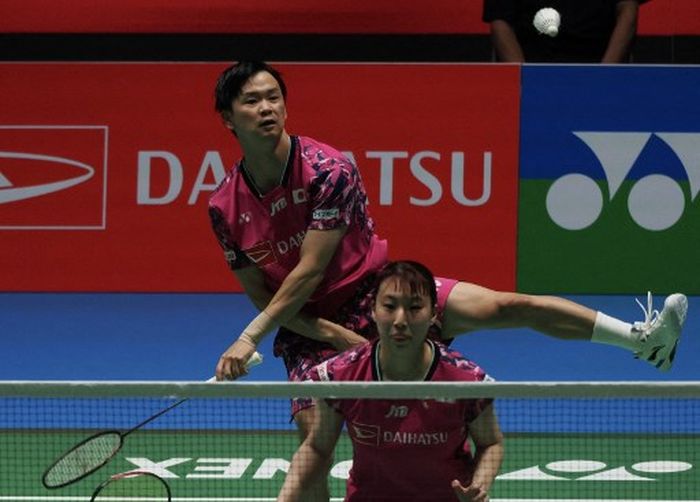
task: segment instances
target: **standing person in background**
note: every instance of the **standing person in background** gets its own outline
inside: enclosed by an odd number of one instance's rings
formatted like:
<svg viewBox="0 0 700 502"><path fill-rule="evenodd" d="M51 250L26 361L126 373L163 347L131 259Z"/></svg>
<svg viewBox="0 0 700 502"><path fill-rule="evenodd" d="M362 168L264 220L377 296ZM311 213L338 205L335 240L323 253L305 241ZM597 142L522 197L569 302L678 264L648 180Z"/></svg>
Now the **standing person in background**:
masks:
<svg viewBox="0 0 700 502"><path fill-rule="evenodd" d="M483 21L491 25L491 36L497 60L501 62L601 63L628 63L636 34L639 5L648 0L484 0ZM536 13L542 8L554 8L561 18L558 33L552 36L540 33L532 23Z"/></svg>
<svg viewBox="0 0 700 502"><path fill-rule="evenodd" d="M491 399L428 400L408 399L326 399L317 401L317 420L311 432L295 454L277 502L302 502L305 488L315 480L325 476L341 431L345 422L353 447L352 467L347 482L346 502L357 502L379 500L484 502L501 465L503 456L503 440ZM437 301L435 280L427 268L416 262L391 262L378 273L372 312L379 338L323 362L309 372L309 378L318 381L376 381L479 382L489 379L482 369L458 353L428 338L430 326L435 321ZM469 438L475 444L475 452L470 451Z"/></svg>
<svg viewBox="0 0 700 502"><path fill-rule="evenodd" d="M376 274L388 261L387 243L375 234L373 221L367 211L367 197L357 168L339 150L308 137L291 135L285 130L287 87L279 72L262 61L236 63L223 71L216 84L216 109L241 146L244 156L230 171L209 199L209 212L212 226L229 266L254 305L261 311L221 356L216 367L217 379L235 379L246 373L245 364L263 338L273 330L278 330L274 345L275 355L283 358L290 381L302 381L311 367L354 345L375 337L371 308ZM687 309L687 299L678 293L667 298L663 312L652 317L651 305L643 323L629 324L563 298L496 291L455 279L438 278L436 322L430 327L431 338L448 341L456 336L479 329L528 327L557 338L592 341L624 347L664 371L671 367ZM315 418L310 400L293 400L292 413L303 438L307 436ZM320 486L318 500L328 499ZM311 493L304 500L315 500Z"/></svg>

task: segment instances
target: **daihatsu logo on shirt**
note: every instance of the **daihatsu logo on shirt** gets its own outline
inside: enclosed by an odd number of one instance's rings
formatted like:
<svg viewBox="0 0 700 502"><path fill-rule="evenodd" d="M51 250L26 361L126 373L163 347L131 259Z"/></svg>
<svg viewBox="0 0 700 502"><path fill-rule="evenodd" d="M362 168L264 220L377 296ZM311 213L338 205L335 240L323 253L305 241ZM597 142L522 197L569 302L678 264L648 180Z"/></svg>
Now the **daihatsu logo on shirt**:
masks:
<svg viewBox="0 0 700 502"><path fill-rule="evenodd" d="M379 426L373 425L359 424L354 422L349 424L349 430L352 437L359 443L371 446L379 446L380 429Z"/></svg>

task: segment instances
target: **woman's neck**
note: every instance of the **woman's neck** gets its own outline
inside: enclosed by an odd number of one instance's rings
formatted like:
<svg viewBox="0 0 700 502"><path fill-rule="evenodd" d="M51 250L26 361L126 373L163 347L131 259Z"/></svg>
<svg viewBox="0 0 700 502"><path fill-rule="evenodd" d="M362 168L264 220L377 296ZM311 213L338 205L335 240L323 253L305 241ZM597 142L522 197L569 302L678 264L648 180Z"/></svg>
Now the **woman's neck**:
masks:
<svg viewBox="0 0 700 502"><path fill-rule="evenodd" d="M432 343L426 340L422 345L419 351L403 354L393 350L386 344L379 343L379 348L378 353L380 372L382 380L397 381L421 381L425 379L432 364L435 349Z"/></svg>

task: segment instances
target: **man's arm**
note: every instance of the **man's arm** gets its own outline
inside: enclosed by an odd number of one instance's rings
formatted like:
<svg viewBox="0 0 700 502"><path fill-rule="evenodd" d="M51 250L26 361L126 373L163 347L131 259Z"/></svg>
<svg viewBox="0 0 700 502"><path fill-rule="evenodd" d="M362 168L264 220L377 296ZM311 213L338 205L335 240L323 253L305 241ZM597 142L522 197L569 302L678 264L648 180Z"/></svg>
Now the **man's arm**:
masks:
<svg viewBox="0 0 700 502"><path fill-rule="evenodd" d="M342 351L365 341L365 338L342 326L326 319L311 316L300 311L291 319L281 325L296 333L306 337L333 345L337 350ZM235 274L246 294L255 306L261 311L268 305L273 297L273 293L266 287L262 273L255 265L242 269L235 270Z"/></svg>
<svg viewBox="0 0 700 502"><path fill-rule="evenodd" d="M304 500L303 493L314 481L328 472L332 460L333 452L344 423L343 417L329 406L322 400L317 400L316 405L316 419L312 430L294 455L288 472L278 497L278 502L295 502Z"/></svg>
<svg viewBox="0 0 700 502"><path fill-rule="evenodd" d="M498 61L503 62L512 62L521 63L525 61L522 48L512 27L508 22L500 19L496 19L491 22L491 37Z"/></svg>
<svg viewBox="0 0 700 502"><path fill-rule="evenodd" d="M469 434L475 445L475 455L476 467L470 484L466 487L461 485L458 480L454 480L452 484L454 491L460 501L477 501L488 500L488 492L499 471L504 456L503 439L493 408L490 404L469 426Z"/></svg>
<svg viewBox="0 0 700 502"><path fill-rule="evenodd" d="M302 243L299 262L285 279L279 289L274 295L265 309L270 316L279 324L284 324L293 318L307 302L313 293L323 280L327 266L333 257L340 242L345 234L347 227L342 227L329 230L308 230Z"/></svg>
<svg viewBox="0 0 700 502"><path fill-rule="evenodd" d="M617 3L616 10L616 22L615 27L612 33L605 53L602 59L601 63L626 63L632 43L636 34L639 4L637 0L622 0Z"/></svg>
<svg viewBox="0 0 700 502"><path fill-rule="evenodd" d="M285 326L300 334L325 341L332 338L336 347L346 344L344 348L360 341L360 337L328 321L299 316L299 312L324 278L325 271L346 231L346 226L329 230L308 230L302 243L299 262L284 280L278 291L272 295L265 289L262 277L257 275L255 271L238 271L237 276L242 279L242 284L248 295L256 306L261 309L261 314L249 324L239 339L230 346L222 355L217 366L216 373L218 379L237 378L246 373L245 364L259 342L270 331L279 325Z"/></svg>

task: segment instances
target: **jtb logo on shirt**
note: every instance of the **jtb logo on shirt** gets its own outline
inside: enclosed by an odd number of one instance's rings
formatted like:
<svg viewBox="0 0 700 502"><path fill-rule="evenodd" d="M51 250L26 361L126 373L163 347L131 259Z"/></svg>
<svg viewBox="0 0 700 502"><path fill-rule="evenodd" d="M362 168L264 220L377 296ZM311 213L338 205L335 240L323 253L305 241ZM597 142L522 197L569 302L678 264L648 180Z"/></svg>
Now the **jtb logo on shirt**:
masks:
<svg viewBox="0 0 700 502"><path fill-rule="evenodd" d="M403 418L407 416L408 412L408 407L401 405L392 405L384 418Z"/></svg>
<svg viewBox="0 0 700 502"><path fill-rule="evenodd" d="M283 195L278 199L272 202L270 210L271 212L271 216L273 216L281 211L286 208L288 204L285 196ZM293 203L296 205L306 202L307 198L305 190L303 188L299 189L293 190L292 195Z"/></svg>
<svg viewBox="0 0 700 502"><path fill-rule="evenodd" d="M281 211L283 209L287 207L287 203L286 198L283 196L278 199L272 202L271 205L271 216L273 216L277 213Z"/></svg>

